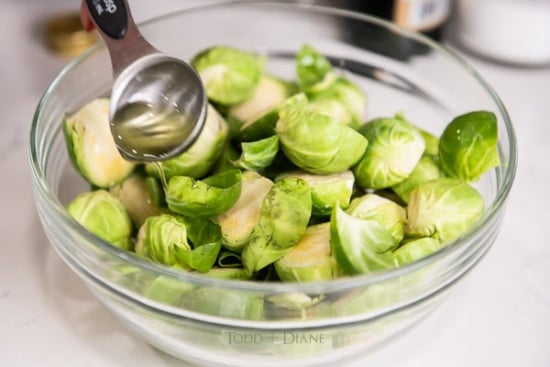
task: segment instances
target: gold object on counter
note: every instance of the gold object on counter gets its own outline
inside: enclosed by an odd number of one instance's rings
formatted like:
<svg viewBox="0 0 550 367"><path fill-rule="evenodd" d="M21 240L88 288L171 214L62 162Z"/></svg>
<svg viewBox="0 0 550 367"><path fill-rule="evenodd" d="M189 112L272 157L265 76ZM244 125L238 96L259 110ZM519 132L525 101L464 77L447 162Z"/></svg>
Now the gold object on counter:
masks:
<svg viewBox="0 0 550 367"><path fill-rule="evenodd" d="M96 32L86 32L81 23L79 13L63 13L55 16L49 19L45 26L45 34L48 47L57 54L67 57L73 57L80 54L95 44L97 40L97 36Z"/></svg>

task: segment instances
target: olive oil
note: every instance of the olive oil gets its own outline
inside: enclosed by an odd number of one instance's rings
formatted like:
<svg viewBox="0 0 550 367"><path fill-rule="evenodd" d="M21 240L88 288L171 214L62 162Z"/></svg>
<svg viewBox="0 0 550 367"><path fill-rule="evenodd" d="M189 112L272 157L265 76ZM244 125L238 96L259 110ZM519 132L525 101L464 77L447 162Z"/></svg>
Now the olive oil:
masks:
<svg viewBox="0 0 550 367"><path fill-rule="evenodd" d="M125 105L116 112L111 123L111 130L121 154L127 159L138 161L152 161L165 159L167 154L178 148L187 137L194 126L193 122L188 120L180 111L175 108L162 110L156 110L153 105L141 102L133 102Z"/></svg>

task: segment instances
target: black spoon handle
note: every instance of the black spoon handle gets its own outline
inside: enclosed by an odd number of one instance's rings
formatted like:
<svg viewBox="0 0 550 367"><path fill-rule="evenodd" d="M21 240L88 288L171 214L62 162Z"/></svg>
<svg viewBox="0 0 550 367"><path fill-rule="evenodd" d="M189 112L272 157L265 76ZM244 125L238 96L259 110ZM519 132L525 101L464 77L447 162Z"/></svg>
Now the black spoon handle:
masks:
<svg viewBox="0 0 550 367"><path fill-rule="evenodd" d="M139 58L152 53L158 52L140 33L132 17L126 0L85 0L88 10L92 19L104 41L109 51L110 56L113 69L113 73L115 77L126 67Z"/></svg>

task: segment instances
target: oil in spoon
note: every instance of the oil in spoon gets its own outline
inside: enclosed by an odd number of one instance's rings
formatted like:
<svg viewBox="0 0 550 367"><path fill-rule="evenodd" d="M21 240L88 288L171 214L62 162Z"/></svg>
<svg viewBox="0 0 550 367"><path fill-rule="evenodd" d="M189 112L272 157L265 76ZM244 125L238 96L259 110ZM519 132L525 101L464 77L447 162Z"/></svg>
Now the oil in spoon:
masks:
<svg viewBox="0 0 550 367"><path fill-rule="evenodd" d="M121 107L114 115L111 128L117 146L122 155L127 159L135 161L157 161L166 158L167 154L180 147L182 142L190 133L194 126L193 122L188 119L177 108L168 108L158 111L152 104L141 102L131 102Z"/></svg>

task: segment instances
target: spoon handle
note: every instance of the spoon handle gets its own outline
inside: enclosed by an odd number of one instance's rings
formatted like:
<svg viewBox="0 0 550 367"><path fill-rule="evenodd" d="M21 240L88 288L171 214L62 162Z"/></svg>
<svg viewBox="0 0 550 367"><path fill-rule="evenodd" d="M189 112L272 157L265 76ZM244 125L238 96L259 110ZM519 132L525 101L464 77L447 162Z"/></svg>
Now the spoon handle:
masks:
<svg viewBox="0 0 550 367"><path fill-rule="evenodd" d="M118 74L134 61L146 55L158 52L142 35L139 31L133 19L128 5L126 0L85 0L90 15L106 45L110 55L114 77L116 78Z"/></svg>

